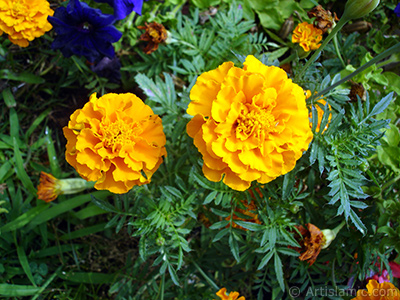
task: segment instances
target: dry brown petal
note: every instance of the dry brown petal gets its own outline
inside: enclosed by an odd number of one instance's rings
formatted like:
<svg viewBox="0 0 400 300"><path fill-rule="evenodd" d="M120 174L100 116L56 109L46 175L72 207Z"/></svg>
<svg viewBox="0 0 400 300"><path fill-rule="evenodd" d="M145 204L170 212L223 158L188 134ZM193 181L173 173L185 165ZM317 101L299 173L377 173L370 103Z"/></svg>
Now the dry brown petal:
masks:
<svg viewBox="0 0 400 300"><path fill-rule="evenodd" d="M145 26L138 26L139 29L143 29L147 30L141 35L140 40L149 42L146 46L144 50L145 54L150 54L158 49L158 45L161 43L165 42L168 36L167 32L164 26L161 24L154 22L153 22L149 24L145 22Z"/></svg>

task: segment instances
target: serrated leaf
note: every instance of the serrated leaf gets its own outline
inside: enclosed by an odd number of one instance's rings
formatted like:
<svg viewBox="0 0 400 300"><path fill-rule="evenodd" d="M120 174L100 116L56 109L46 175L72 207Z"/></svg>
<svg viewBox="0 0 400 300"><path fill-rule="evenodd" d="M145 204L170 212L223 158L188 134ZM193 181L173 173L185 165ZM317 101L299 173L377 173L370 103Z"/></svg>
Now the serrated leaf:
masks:
<svg viewBox="0 0 400 300"><path fill-rule="evenodd" d="M237 242L232 233L231 233L229 237L229 246L234 257L237 262L239 262L240 259L239 254L239 247Z"/></svg>
<svg viewBox="0 0 400 300"><path fill-rule="evenodd" d="M258 270L260 270L264 268L272 257L274 253L274 251L269 251L263 258L260 263L257 269Z"/></svg>

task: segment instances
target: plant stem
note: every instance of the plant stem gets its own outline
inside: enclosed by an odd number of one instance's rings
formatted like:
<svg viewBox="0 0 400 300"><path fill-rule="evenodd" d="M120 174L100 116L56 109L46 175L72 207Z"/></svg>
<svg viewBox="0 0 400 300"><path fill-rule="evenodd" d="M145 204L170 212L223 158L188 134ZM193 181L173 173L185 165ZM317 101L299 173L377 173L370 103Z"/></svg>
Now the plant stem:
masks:
<svg viewBox="0 0 400 300"><path fill-rule="evenodd" d="M398 181L399 179L400 181L400 175L397 176L391 180L387 182L382 186L380 194L380 198L382 199L382 195L383 191L391 185Z"/></svg>
<svg viewBox="0 0 400 300"><path fill-rule="evenodd" d="M316 60L320 53L330 41L337 33L349 20L349 18L343 17L340 20L332 30L330 33L319 48L318 48L300 71L295 77L295 82L299 81L298 80L304 73L312 63Z"/></svg>
<svg viewBox="0 0 400 300"><path fill-rule="evenodd" d="M343 83L347 81L353 77L357 75L372 65L385 58L397 52L400 52L400 42L386 50L372 59L368 62L344 78L332 85L314 95L311 100L315 98L319 97Z"/></svg>
<svg viewBox="0 0 400 300"><path fill-rule="evenodd" d="M196 262L192 261L193 264L197 269L210 285L212 285L214 289L218 291L220 289L214 282L214 281L209 278L205 273L198 265Z"/></svg>
<svg viewBox="0 0 400 300"><path fill-rule="evenodd" d="M334 47L337 55L344 69L346 66L346 65L341 55L340 50L338 45L338 41L337 36L336 34L333 39Z"/></svg>

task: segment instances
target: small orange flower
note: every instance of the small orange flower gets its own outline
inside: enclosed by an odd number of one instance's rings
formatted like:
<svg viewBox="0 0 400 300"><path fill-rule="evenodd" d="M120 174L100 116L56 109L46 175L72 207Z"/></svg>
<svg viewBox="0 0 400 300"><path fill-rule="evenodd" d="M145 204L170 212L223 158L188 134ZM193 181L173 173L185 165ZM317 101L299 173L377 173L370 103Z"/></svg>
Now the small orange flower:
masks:
<svg viewBox="0 0 400 300"><path fill-rule="evenodd" d="M80 176L89 181L96 181L95 188L101 190L107 190L119 194L128 192L133 186L146 184L150 182L152 176L163 161L163 156L167 155L165 147L166 139L163 129L161 118L153 113L151 108L135 95L130 93L120 94L109 93L98 98L95 93L90 96L89 102L81 109L76 110L71 116L68 126L63 128L64 134L68 141L66 148L66 161L76 169Z"/></svg>
<svg viewBox="0 0 400 300"><path fill-rule="evenodd" d="M238 292L230 292L227 296L226 289L227 288L222 288L215 294L222 300L245 300L245 297L241 296L240 298Z"/></svg>
<svg viewBox="0 0 400 300"><path fill-rule="evenodd" d="M299 24L298 24L294 31L293 32L292 39L292 43L299 43L303 50L307 52L318 49L321 45L322 44L318 44L322 39L322 34L323 34L322 30L317 28L312 24L306 23L308 22L304 22Z"/></svg>
<svg viewBox="0 0 400 300"><path fill-rule="evenodd" d="M388 282L383 282L379 284L376 280L369 280L367 286L367 290L357 290L357 296L351 300L400 300L400 293L399 289L395 287L392 283Z"/></svg>
<svg viewBox="0 0 400 300"><path fill-rule="evenodd" d="M93 184L81 178L59 179L55 178L52 174L41 172L40 177L40 183L38 187L38 191L37 193L38 199L43 200L46 202L50 202L56 199L59 195L64 194L72 194L80 192L84 190L93 186Z"/></svg>
<svg viewBox="0 0 400 300"><path fill-rule="evenodd" d="M333 17L331 12L326 10L320 5L318 5L308 12L308 17L311 18L315 17L317 19L315 19L313 24L316 28L321 29L324 33L335 24L335 22L339 21L338 17L337 17L336 13L334 13Z"/></svg>
<svg viewBox="0 0 400 300"><path fill-rule="evenodd" d="M295 250L300 253L299 259L303 261L308 261L310 267L315 261L325 243L325 238L323 234L320 229L311 223L306 224L307 229L301 225L295 226L299 231L302 237L300 237L297 233L295 237L298 242L302 248L298 248L289 246L291 248Z"/></svg>
<svg viewBox="0 0 400 300"><path fill-rule="evenodd" d="M47 17L49 16L53 16L54 12L50 7L49 3L45 0L0 0L0 35L4 32L8 35L9 41L22 47L27 47L32 40L43 35L48 31L52 29L52 25L48 22Z"/></svg>
<svg viewBox="0 0 400 300"><path fill-rule="evenodd" d="M168 34L164 26L161 24L154 22L153 22L149 24L145 22L145 26L138 26L139 29L144 29L147 31L141 35L140 40L149 42L145 48L144 51L146 54L150 54L158 49L159 44L165 42L168 36Z"/></svg>

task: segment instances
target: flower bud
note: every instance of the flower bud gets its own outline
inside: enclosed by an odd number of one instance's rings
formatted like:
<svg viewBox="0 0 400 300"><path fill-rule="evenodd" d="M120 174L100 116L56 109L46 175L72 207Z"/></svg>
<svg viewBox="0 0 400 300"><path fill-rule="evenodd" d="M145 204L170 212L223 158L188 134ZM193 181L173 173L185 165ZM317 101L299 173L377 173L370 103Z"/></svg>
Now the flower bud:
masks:
<svg viewBox="0 0 400 300"><path fill-rule="evenodd" d="M46 202L50 202L56 199L59 195L64 194L73 194L78 193L85 190L85 189L92 188L94 184L93 182L89 182L81 178L59 179L55 178L53 175L43 172L41 172L37 195L38 195L38 199L43 200Z"/></svg>
<svg viewBox="0 0 400 300"><path fill-rule="evenodd" d="M324 229L322 230L321 230L324 236L325 240L325 242L323 246L322 245L322 249L324 249L328 248L332 241L336 238L336 233L332 230L328 229Z"/></svg>
<svg viewBox="0 0 400 300"><path fill-rule="evenodd" d="M380 1L381 0L350 0L346 3L344 12L342 18L352 19L361 18L366 15L373 11L378 5Z"/></svg>

